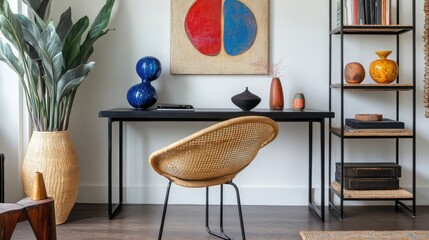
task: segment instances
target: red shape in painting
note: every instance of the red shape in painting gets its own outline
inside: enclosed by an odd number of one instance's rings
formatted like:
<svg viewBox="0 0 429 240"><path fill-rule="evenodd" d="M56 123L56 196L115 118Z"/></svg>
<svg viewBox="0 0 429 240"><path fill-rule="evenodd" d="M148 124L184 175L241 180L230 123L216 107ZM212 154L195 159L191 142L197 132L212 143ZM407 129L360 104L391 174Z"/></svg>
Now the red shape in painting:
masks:
<svg viewBox="0 0 429 240"><path fill-rule="evenodd" d="M222 7L222 0L197 0L192 6L189 10L186 16L185 23L185 29L189 39L195 48L201 53L205 55L211 56L215 56L219 54L221 50L221 29Z"/></svg>

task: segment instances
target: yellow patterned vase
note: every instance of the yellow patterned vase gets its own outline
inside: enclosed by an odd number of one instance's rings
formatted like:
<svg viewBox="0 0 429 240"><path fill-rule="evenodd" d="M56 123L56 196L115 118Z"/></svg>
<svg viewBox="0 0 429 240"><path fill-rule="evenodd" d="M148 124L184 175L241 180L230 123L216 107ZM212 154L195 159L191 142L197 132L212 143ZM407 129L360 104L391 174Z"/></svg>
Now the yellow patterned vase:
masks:
<svg viewBox="0 0 429 240"><path fill-rule="evenodd" d="M393 51L376 51L376 53L380 58L380 59L373 61L370 65L369 72L372 79L376 82L380 84L388 84L392 82L397 78L398 74L398 66L396 62L392 60L387 59L387 58L391 53Z"/></svg>

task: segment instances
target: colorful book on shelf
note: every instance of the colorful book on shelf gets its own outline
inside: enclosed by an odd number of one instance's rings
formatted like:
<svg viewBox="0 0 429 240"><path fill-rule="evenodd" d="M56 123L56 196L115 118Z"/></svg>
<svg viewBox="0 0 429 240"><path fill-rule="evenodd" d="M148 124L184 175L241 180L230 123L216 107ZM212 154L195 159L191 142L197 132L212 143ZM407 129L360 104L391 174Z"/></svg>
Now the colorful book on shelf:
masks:
<svg viewBox="0 0 429 240"><path fill-rule="evenodd" d="M352 24L354 25L358 25L359 23L359 17L358 19L359 15L358 0L352 0L352 12L353 14L352 18L353 20Z"/></svg>
<svg viewBox="0 0 429 240"><path fill-rule="evenodd" d="M387 25L387 17L386 17L387 15L386 0L381 0L381 24L383 25Z"/></svg>
<svg viewBox="0 0 429 240"><path fill-rule="evenodd" d="M360 25L364 25L365 23L365 9L364 0L358 0L358 24Z"/></svg>
<svg viewBox="0 0 429 240"><path fill-rule="evenodd" d="M404 129L404 122L399 121L395 121L387 118L383 118L383 120L379 121L361 121L354 119L350 118L346 118L345 121L345 126L347 126L354 129Z"/></svg>

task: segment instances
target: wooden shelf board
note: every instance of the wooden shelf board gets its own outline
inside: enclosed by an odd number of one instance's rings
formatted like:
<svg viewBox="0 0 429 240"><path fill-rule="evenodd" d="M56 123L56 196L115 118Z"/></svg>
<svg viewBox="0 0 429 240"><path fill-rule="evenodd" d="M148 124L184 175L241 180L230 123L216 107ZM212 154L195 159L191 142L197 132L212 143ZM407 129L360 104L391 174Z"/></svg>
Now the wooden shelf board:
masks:
<svg viewBox="0 0 429 240"><path fill-rule="evenodd" d="M391 200L400 199L404 200L409 199L413 199L413 194L404 189L401 188L397 190L350 190L344 189L343 192L345 201L346 200L361 199L359 200L365 199L369 200L386 199L393 199ZM331 187L336 193L339 197L341 194L341 185L337 182L332 182Z"/></svg>
<svg viewBox="0 0 429 240"><path fill-rule="evenodd" d="M343 84L343 89L351 91L355 90L366 91L408 91L413 90L413 84L402 84L393 83L389 84ZM341 89L341 84L339 83L335 83L337 84L331 84L331 88L337 89Z"/></svg>
<svg viewBox="0 0 429 240"><path fill-rule="evenodd" d="M390 129L383 131L383 129L379 129L369 130L367 129L363 131L350 132L345 130L344 133L344 137L412 137L413 135L412 131L405 129L398 129L397 131ZM341 136L341 129L339 128L331 128L331 131L337 135L337 136Z"/></svg>
<svg viewBox="0 0 429 240"><path fill-rule="evenodd" d="M400 34L414 30L412 25L345 25L347 26L343 26L343 33L346 34L381 34L379 35L386 34ZM331 34L340 34L341 32L341 27L338 27L332 30L331 29Z"/></svg>

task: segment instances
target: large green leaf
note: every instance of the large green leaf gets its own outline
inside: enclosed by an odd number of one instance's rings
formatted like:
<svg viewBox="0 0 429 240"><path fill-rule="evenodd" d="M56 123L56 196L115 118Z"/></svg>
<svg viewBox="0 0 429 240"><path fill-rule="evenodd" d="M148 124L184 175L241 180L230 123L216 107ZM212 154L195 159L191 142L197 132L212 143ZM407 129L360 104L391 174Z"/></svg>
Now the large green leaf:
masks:
<svg viewBox="0 0 429 240"><path fill-rule="evenodd" d="M37 48L38 44L38 40L40 37L40 32L37 26L32 20L25 16L21 14L17 14L16 16L21 25L23 33L24 40L34 47L35 48Z"/></svg>
<svg viewBox="0 0 429 240"><path fill-rule="evenodd" d="M76 64L77 60L76 61L78 54L79 56L80 47L82 39L82 36L85 32L89 26L89 18L86 16L78 20L73 26L69 32L67 37L64 43L63 50L63 54L65 61L65 68L66 70L71 69L79 65L80 64Z"/></svg>
<svg viewBox="0 0 429 240"><path fill-rule="evenodd" d="M10 46L5 40L0 38L0 61L2 61L6 63L9 67L17 73L20 77L22 80L24 77L24 69L21 63L17 57L14 54Z"/></svg>
<svg viewBox="0 0 429 240"><path fill-rule="evenodd" d="M42 20L47 21L49 16L51 4L51 0L22 0L25 4L33 9L39 18L44 19Z"/></svg>
<svg viewBox="0 0 429 240"><path fill-rule="evenodd" d="M58 83L57 88L57 102L60 102L62 98L66 96L71 93L73 89L77 88L82 82L83 80L93 68L95 64L95 62L91 62L86 64L82 64L75 68L66 72L61 78Z"/></svg>
<svg viewBox="0 0 429 240"><path fill-rule="evenodd" d="M5 0L0 0L1 5L0 6L0 29L3 34L13 45L18 51L23 52L25 49L25 44L23 41L23 34L20 22L16 18L15 14L11 11L7 1Z"/></svg>
<svg viewBox="0 0 429 240"><path fill-rule="evenodd" d="M106 34L109 31L105 31L109 23L112 9L115 2L115 0L107 0L106 3L100 11L93 23L84 42L81 47L78 58L77 64L86 62L89 58L93 51L93 45L97 39Z"/></svg>
<svg viewBox="0 0 429 240"><path fill-rule="evenodd" d="M40 34L39 43L37 50L42 60L43 65L45 70L46 78L46 83L49 88L51 88L47 90L55 90L53 88L57 81L60 79L62 72L63 61L61 40L56 32L54 27L53 22L50 22L45 30Z"/></svg>
<svg viewBox="0 0 429 240"><path fill-rule="evenodd" d="M73 25L73 23L71 17L71 7L70 7L61 15L60 20L56 28L57 33L59 36L62 42L64 42Z"/></svg>
<svg viewBox="0 0 429 240"><path fill-rule="evenodd" d="M35 3L31 3L26 0L22 0L27 6L28 8L35 20L35 22L41 31L43 31L46 27L46 23L45 25L44 19L39 16L32 4L36 4ZM35 2L39 2L39 0L35 0ZM39 9L39 5L34 5L38 7Z"/></svg>
<svg viewBox="0 0 429 240"><path fill-rule="evenodd" d="M102 8L94 20L93 24L92 24L89 32L87 37L93 39L91 38L96 38L101 34L102 34L107 27L109 23L112 9L115 2L115 0L107 0L105 5Z"/></svg>

